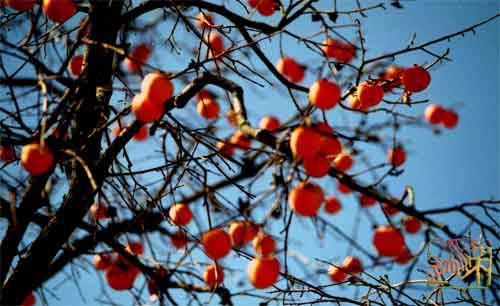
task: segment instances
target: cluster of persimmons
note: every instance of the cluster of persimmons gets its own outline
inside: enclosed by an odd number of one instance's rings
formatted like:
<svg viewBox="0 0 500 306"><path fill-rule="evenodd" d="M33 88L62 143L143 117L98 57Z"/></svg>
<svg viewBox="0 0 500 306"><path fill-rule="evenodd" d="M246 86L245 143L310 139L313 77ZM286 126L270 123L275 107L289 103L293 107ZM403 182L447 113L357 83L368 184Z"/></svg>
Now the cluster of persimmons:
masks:
<svg viewBox="0 0 500 306"><path fill-rule="evenodd" d="M251 284L258 289L268 288L277 281L280 273L280 264L275 255L276 245L274 239L259 226L248 221L236 221L230 224L227 232L223 227L213 228L202 234L198 241L189 238L183 227L189 224L194 215L186 203L172 204L169 210L169 220L180 229L171 235L171 244L178 249L185 248L189 242L195 241L200 244L205 253L214 263L206 267L203 278L208 286L214 288L223 283L225 269L217 262L230 253L233 248L238 249L251 242L257 255L248 265L248 277ZM334 130L325 122L317 122L312 124L295 126L289 135L289 146L295 160L299 161L308 177L319 178L326 176L332 168L343 173L349 171L353 165L353 158L343 147ZM429 71L417 65L408 68L391 66L376 79L370 79L360 83L349 96L350 109L364 113L383 102L384 95L400 87L408 95L424 91L432 81ZM141 91L132 98L131 108L136 119L146 124L156 121L164 115L165 103L174 95L174 88L169 76L160 72L150 72L142 78ZM322 205L327 213L334 214L341 210L340 200L332 196L326 197L321 187L305 179L293 187L289 195L288 205L295 214L305 217L315 217ZM136 266L119 254L102 253L95 256L95 268L105 272L108 285L115 290L126 290L131 288L140 271ZM391 258L399 264L406 264L412 257L401 231L393 226L379 226L373 234L373 244L379 255ZM33 176L44 175L54 166L54 154L44 142L25 145L21 150L20 159L23 167ZM309 88L308 98L311 105L323 111L329 111L342 101L341 87L334 82L326 79L318 79ZM76 8L72 0L43 0L43 9L48 18L56 22L63 22L75 14ZM356 49L353 45L333 39L328 39L322 43L325 57L333 58L342 63L348 63L356 56ZM355 275L363 271L363 263L355 256L347 256L341 265L332 265L328 272L333 282L339 283L344 281L348 275ZM447 128L454 128L458 122L458 115L453 111L432 103L425 111L424 117L431 124L441 124ZM214 94L203 89L197 96L197 113L207 121L219 118L220 108ZM299 83L304 80L306 68L294 59L286 56L277 61L276 68L289 82ZM236 149L247 150L251 148L251 138L239 129L230 139L218 142L216 148L224 156L232 156ZM138 73L151 54L151 45L140 44L125 58L125 65L131 73ZM249 5L263 16L270 16L279 8L275 0L248 0ZM221 36L210 31L206 37L210 55L215 58L224 53L224 42ZM275 116L265 116L260 122L259 128L275 134L287 131ZM387 162L394 168L402 166L406 159L406 153L400 145L387 151ZM420 220L410 216L405 216L400 220L406 233L415 234L421 228ZM76 54L68 65L73 76L78 77L85 68L84 57ZM37 2L36 0L6 0L6 4L16 10L23 11L31 9ZM110 217L109 207L102 204L95 204L90 211L93 218L99 220ZM208 29L214 25L213 17L201 12L196 23L199 28ZM17 158L12 147L0 146L0 160L11 161ZM128 242L126 252L139 256L143 254L144 248L141 242ZM377 204L375 200L363 194L359 198L361 207L371 207ZM390 218L399 212L398 208L387 204L381 204L384 212ZM138 141L146 139L149 132L145 124L134 137ZM352 192L347 186L339 184L339 191L344 194ZM150 280L149 285L152 294L158 291L158 287ZM118 137L125 127L118 125L113 134ZM235 126L234 115L228 112L227 117L231 124ZM34 297L29 296L25 305L29 305Z"/></svg>

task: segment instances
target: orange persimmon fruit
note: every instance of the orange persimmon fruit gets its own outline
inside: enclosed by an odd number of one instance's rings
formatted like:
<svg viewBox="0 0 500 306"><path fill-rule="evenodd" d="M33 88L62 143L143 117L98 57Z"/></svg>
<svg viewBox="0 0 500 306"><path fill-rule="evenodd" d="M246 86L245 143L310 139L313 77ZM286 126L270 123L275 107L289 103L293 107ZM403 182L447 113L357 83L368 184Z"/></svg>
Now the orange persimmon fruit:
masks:
<svg viewBox="0 0 500 306"><path fill-rule="evenodd" d="M21 163L24 168L33 176L38 176L43 174L50 170L53 165L54 159L53 154L46 146L42 147L39 143L33 143L23 146L21 153Z"/></svg>
<svg viewBox="0 0 500 306"><path fill-rule="evenodd" d="M229 254L231 250L231 239L229 235L223 230L219 228L215 228L203 234L202 239L202 245L204 250L208 257L212 258L213 260L217 260L222 258Z"/></svg>
<svg viewBox="0 0 500 306"><path fill-rule="evenodd" d="M404 240L403 236L399 230L391 226L381 226L377 228L373 237L373 244L375 248L380 256L388 256L392 257L399 256L402 252L405 246Z"/></svg>
<svg viewBox="0 0 500 306"><path fill-rule="evenodd" d="M431 81L431 76L428 71L414 64L414 67L408 68L404 70L401 77L403 86L406 91L414 93L414 92L418 92L422 91L428 87Z"/></svg>
<svg viewBox="0 0 500 306"><path fill-rule="evenodd" d="M309 217L315 215L321 206L324 199L324 195L323 191L320 186L313 183L307 182L302 182L294 188L292 190L289 195L288 202L290 207L296 214Z"/></svg>
<svg viewBox="0 0 500 306"><path fill-rule="evenodd" d="M254 224L248 221L235 221L230 224L228 232L231 239L232 245L236 247L242 247L251 241L256 237L258 231L258 227Z"/></svg>
<svg viewBox="0 0 500 306"><path fill-rule="evenodd" d="M268 257L254 258L250 263L247 271L249 279L254 288L259 289L264 289L269 287L275 284L278 279L280 271L280 264L276 257Z"/></svg>
<svg viewBox="0 0 500 306"><path fill-rule="evenodd" d="M205 270L203 276L203 278L205 282L209 287L213 288L217 287L221 284L223 283L224 277L224 272L221 266L216 264L210 264Z"/></svg>
<svg viewBox="0 0 500 306"><path fill-rule="evenodd" d="M188 224L191 220L193 216L192 212L188 205L187 205L183 203L177 203L172 205L169 209L169 216L172 221L173 224L179 226L184 226Z"/></svg>
<svg viewBox="0 0 500 306"><path fill-rule="evenodd" d="M326 110L334 108L340 100L340 87L336 84L327 80L323 79L317 81L313 83L309 90L309 99L310 103L322 110Z"/></svg>

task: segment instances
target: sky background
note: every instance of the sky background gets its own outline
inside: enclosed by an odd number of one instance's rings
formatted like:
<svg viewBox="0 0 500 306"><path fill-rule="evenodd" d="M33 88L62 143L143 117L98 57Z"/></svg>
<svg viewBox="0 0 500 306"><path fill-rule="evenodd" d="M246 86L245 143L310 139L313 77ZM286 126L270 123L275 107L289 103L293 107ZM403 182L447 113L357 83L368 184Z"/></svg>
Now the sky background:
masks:
<svg viewBox="0 0 500 306"><path fill-rule="evenodd" d="M455 110L459 115L459 124L454 130L442 130L438 136L427 126L401 127L397 139L403 143L408 155L403 174L398 177L388 177L385 182L390 194L396 197L401 196L406 185L414 188L417 209L439 208L482 199L498 198L499 183L498 178L498 95L499 77L498 20L476 29L476 34L469 33L432 46L427 49L440 55L449 47L451 60L436 65L431 69L432 81L428 89L415 95L415 99L428 99L432 102ZM387 5L387 10L377 9L366 13L368 18L359 17L368 48L367 59L405 48L415 32L418 44L458 31L494 15L500 9L497 1L472 1L403 1L403 11ZM290 234L290 266L299 278L328 267L315 258L339 264L346 255L355 255L367 262L366 256L358 251L352 251L344 241L329 228L321 238L310 219L294 217ZM231 74L230 78L245 87L245 98L251 124L255 127L262 116L273 115L284 121L294 114L290 99L285 89L270 75L274 86L257 87ZM339 196L344 209L336 216L319 215L353 236L367 251L376 254L371 246L372 220L380 224L385 223L379 207L361 211L354 195ZM54 290L56 297L44 291L49 305L95 305L102 299L103 274L90 270L78 273L85 302L80 299L77 287L62 275L47 283L47 289ZM191 58L185 53L179 54L160 47L171 27L167 24L156 33L150 33L145 37L131 37L131 42L148 41L157 45L150 63L165 70L174 71L184 68ZM221 262L227 269L225 285L232 290L249 289L245 270L247 262L233 252ZM154 158L159 145L154 139L143 143L126 145L136 162L134 169L143 169L155 165ZM321 59L291 39L283 39L287 55L310 67L318 65ZM362 118L337 107L327 112L328 120L335 126L354 126ZM185 109L172 111L174 117L195 127L203 127L207 123L197 117L194 102ZM429 64L434 59L421 51L395 58L395 64L405 66ZM259 45L274 63L280 58L279 41L277 37ZM303 16L288 29L307 34L317 32L317 26L312 26L309 16ZM366 152L372 165L385 162L385 151L375 146L358 146ZM437 222L445 222L457 233L464 227L464 219L454 214L440 217L433 216ZM388 267L367 270L374 275L389 273L392 282L402 281L405 275L400 267L387 271ZM167 253L173 258L182 256L159 237L154 251L163 259ZM131 305L133 301L129 293L108 291L113 301L121 305ZM338 195L335 182L324 178L313 180L323 187L326 195ZM426 104L420 104L412 107L398 106L398 110L407 115L422 116ZM269 188L271 182L269 172L251 187L256 194ZM278 235L284 224L277 219L267 230L276 236L280 249L284 238ZM201 230L208 229L200 205L192 205ZM336 286L328 289L332 294L351 296L354 290L345 286ZM181 45L194 47L194 41L185 39L185 31L181 27L175 37ZM422 234L406 238L411 250L415 251L423 240ZM368 124L387 120L389 115L379 113L368 115ZM221 194L234 201L241 196L235 188L229 188ZM221 127L222 136L230 135L233 131L222 118L216 125ZM262 220L261 212L266 211L274 200L270 197L262 202L267 209L256 210L255 219ZM350 39L354 38L355 28L338 28L339 33ZM302 85L310 86L318 76L309 70ZM248 298L234 298L235 305L253 305L255 301ZM127 102L121 93L113 95L113 103L118 106ZM200 295L201 301L218 304L218 296ZM245 14L240 6L229 0L226 6L241 14ZM355 159L355 166L350 173L356 173L368 166ZM277 15L269 18L253 15L254 19L274 23L278 20ZM331 282L325 274L315 278L318 284L325 285ZM208 262L198 249L190 260ZM183 292L171 292L182 306L185 297ZM307 103L307 96L302 94L296 94L302 106ZM345 24L353 21L342 15L336 23ZM252 63L259 68L264 68L258 58L252 57ZM146 280L140 276L136 281L136 287L141 288ZM410 279L426 279L423 273L414 273ZM422 269L428 268L421 257L416 265ZM349 9L352 1L338 1L350 3L345 7L339 3L339 10ZM392 129L381 134L388 138L392 137ZM144 21L153 18L155 12L142 17ZM309 266L305 269L295 263L301 261ZM153 182L156 176L145 176L145 180ZM175 82L177 93L182 87L181 82ZM423 285L414 290L430 291ZM227 111L227 104L221 100L222 109ZM188 227L196 234L196 227L192 224ZM199 11L191 10L190 16L196 16ZM225 23L218 15L215 22ZM239 281L244 287L234 289ZM362 176L362 180L368 181L371 176ZM213 176L209 180L216 181L221 178ZM477 228L472 237L478 236ZM224 218L215 219L224 223ZM320 4L332 2L323 0Z"/></svg>

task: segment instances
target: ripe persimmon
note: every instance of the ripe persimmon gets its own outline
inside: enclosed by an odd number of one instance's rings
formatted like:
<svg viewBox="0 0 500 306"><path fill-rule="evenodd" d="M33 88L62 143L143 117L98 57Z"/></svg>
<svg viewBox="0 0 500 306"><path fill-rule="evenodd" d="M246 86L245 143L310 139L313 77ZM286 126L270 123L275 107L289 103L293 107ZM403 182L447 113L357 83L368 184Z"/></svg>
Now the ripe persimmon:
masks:
<svg viewBox="0 0 500 306"><path fill-rule="evenodd" d="M144 254L144 246L142 242L136 241L132 241L128 243L127 242L126 248L125 248L127 252L132 253L130 254L140 255Z"/></svg>
<svg viewBox="0 0 500 306"><path fill-rule="evenodd" d="M146 140L148 137L148 129L146 125L143 125L139 130L139 131L134 134L133 139L138 142Z"/></svg>
<svg viewBox="0 0 500 306"><path fill-rule="evenodd" d="M290 147L293 154L295 156L298 158L305 159L314 157L318 152L321 147L321 137L315 129L308 127L302 127L302 126L294 129L290 137Z"/></svg>
<svg viewBox="0 0 500 306"><path fill-rule="evenodd" d="M37 0L6 0L6 4L13 9L19 11L26 11L32 9L37 2Z"/></svg>
<svg viewBox="0 0 500 306"><path fill-rule="evenodd" d="M293 58L289 57L284 57L280 59L276 65L276 69L284 76L290 81L294 83L298 83L302 81L304 79L305 71L304 67L296 62Z"/></svg>
<svg viewBox="0 0 500 306"><path fill-rule="evenodd" d="M385 202L382 206L383 211L389 216L392 216L398 213L399 211L396 207L389 205L386 203Z"/></svg>
<svg viewBox="0 0 500 306"><path fill-rule="evenodd" d="M212 258L213 260L217 260L222 258L229 254L231 250L231 241L230 237L223 229L215 228L203 234L202 238L202 242L203 248L208 257Z"/></svg>
<svg viewBox="0 0 500 306"><path fill-rule="evenodd" d="M326 198L324 209L326 213L334 215L334 214L338 213L341 209L341 204L339 200L336 197L332 196L331 196Z"/></svg>
<svg viewBox="0 0 500 306"><path fill-rule="evenodd" d="M333 129L325 122L320 122L316 128L320 136L320 146L319 153L326 157L328 160L332 160L340 153L342 149L342 145L338 139L333 134Z"/></svg>
<svg viewBox="0 0 500 306"><path fill-rule="evenodd" d="M334 39L328 39L323 42L322 50L327 57L332 57L336 59L342 63L347 63L351 61L355 55L355 48L351 44L347 44Z"/></svg>
<svg viewBox="0 0 500 306"><path fill-rule="evenodd" d="M405 216L401 221L404 228L407 233L414 234L418 233L421 227L421 221L416 218L412 216Z"/></svg>
<svg viewBox="0 0 500 306"><path fill-rule="evenodd" d="M399 167L400 166L405 162L406 158L406 153L402 147L399 146L397 147L389 150L387 156L388 161L395 167Z"/></svg>
<svg viewBox="0 0 500 306"><path fill-rule="evenodd" d="M266 130L272 133L273 133L282 126L279 120L279 119L273 116L266 116L261 119L259 124L259 128Z"/></svg>
<svg viewBox="0 0 500 306"><path fill-rule="evenodd" d="M125 64L130 72L135 73L137 73L144 63L147 61L151 54L151 47L147 44L143 43L133 48L129 55L124 61Z"/></svg>
<svg viewBox="0 0 500 306"><path fill-rule="evenodd" d="M408 68L404 70L401 77L402 79L402 83L404 87L405 91L412 92L418 92L422 91L428 87L431 81L431 76L428 71L414 64L414 67Z"/></svg>
<svg viewBox="0 0 500 306"><path fill-rule="evenodd" d="M230 139L230 142L235 145L236 148L244 150L248 150L251 146L252 139L251 141L251 139L247 134L240 130L237 130Z"/></svg>
<svg viewBox="0 0 500 306"><path fill-rule="evenodd" d="M356 95L352 95L349 100L349 104L352 109L359 110L365 112L369 109L368 108L367 106L362 104L361 100Z"/></svg>
<svg viewBox="0 0 500 306"><path fill-rule="evenodd" d="M214 18L213 16L206 13L200 12L197 17L196 24L197 27L203 29L209 28L214 26Z"/></svg>
<svg viewBox="0 0 500 306"><path fill-rule="evenodd" d="M105 270L112 265L113 261L113 257L109 254L102 253L104 254L96 254L94 257L94 265L97 270L101 270L103 271Z"/></svg>
<svg viewBox="0 0 500 306"><path fill-rule="evenodd" d="M458 123L458 115L452 110L445 110L442 117L442 122L441 122L445 128L451 129L455 127Z"/></svg>
<svg viewBox="0 0 500 306"><path fill-rule="evenodd" d="M38 176L43 174L47 172L53 165L54 158L52 153L46 146L42 147L39 143L33 143L23 146L21 153L21 162L24 168L33 176Z"/></svg>
<svg viewBox="0 0 500 306"><path fill-rule="evenodd" d="M146 98L146 99L155 104L162 105L172 96L173 92L173 87L172 83L165 74L158 72L153 72L146 75L143 79L141 83L141 92Z"/></svg>
<svg viewBox="0 0 500 306"><path fill-rule="evenodd" d="M236 127L238 126L237 118L237 114L234 110L230 109L225 115L226 119L231 126Z"/></svg>
<svg viewBox="0 0 500 306"><path fill-rule="evenodd" d="M15 159L15 153L11 146L0 146L0 160L5 162L9 162Z"/></svg>
<svg viewBox="0 0 500 306"><path fill-rule="evenodd" d="M203 277L204 280L207 285L212 288L218 287L219 285L223 283L224 277L224 272L221 266L220 266L216 264L212 264L208 266L207 267L204 272Z"/></svg>
<svg viewBox="0 0 500 306"><path fill-rule="evenodd" d="M137 119L145 123L152 122L157 120L162 117L164 110L163 105L148 100L146 96L142 92L133 98L131 105L132 111Z"/></svg>
<svg viewBox="0 0 500 306"><path fill-rule="evenodd" d="M261 232L254 238L253 242L253 246L256 252L259 256L268 256L274 254L276 246L275 240L269 235Z"/></svg>
<svg viewBox="0 0 500 306"><path fill-rule="evenodd" d="M399 256L402 252L405 245L403 236L399 230L391 226L381 226L377 228L373 237L373 244L375 248L380 256L388 256L392 257Z"/></svg>
<svg viewBox="0 0 500 306"><path fill-rule="evenodd" d="M327 80L323 79L317 81L313 83L309 90L309 99L310 103L323 110L326 110L334 108L340 100L340 87L336 84Z"/></svg>
<svg viewBox="0 0 500 306"><path fill-rule="evenodd" d="M218 56L223 52L224 52L224 43L223 39L220 35L215 32L211 32L208 38L208 41L209 53L212 58L214 58Z"/></svg>
<svg viewBox="0 0 500 306"><path fill-rule="evenodd" d="M197 112L204 118L208 120L216 119L218 116L220 109L219 105L216 100L212 99L201 99L197 104Z"/></svg>
<svg viewBox="0 0 500 306"><path fill-rule="evenodd" d="M323 191L321 187L313 183L307 182L302 182L294 188L292 190L289 195L288 202L291 209L297 214L303 216L314 216L319 209L324 199L324 195Z"/></svg>
<svg viewBox="0 0 500 306"><path fill-rule="evenodd" d="M96 202L91 206L89 211L90 215L93 220L102 220L110 217L108 213L109 209L108 205L104 203L100 202Z"/></svg>
<svg viewBox="0 0 500 306"><path fill-rule="evenodd" d="M258 3L257 9L260 14L261 15L266 17L270 16L274 14L277 8L278 3L274 0L260 0L259 5Z"/></svg>
<svg viewBox="0 0 500 306"><path fill-rule="evenodd" d="M188 205L187 205L183 203L176 203L171 206L169 210L169 216L173 224L177 225L178 226L184 226L188 224L191 220L193 216L192 212Z"/></svg>
<svg viewBox="0 0 500 306"><path fill-rule="evenodd" d="M394 261L399 264L402 265L407 264L413 257L413 256L409 250L405 247L401 254L398 256L394 257Z"/></svg>
<svg viewBox="0 0 500 306"><path fill-rule="evenodd" d="M378 85L366 82L364 82L358 86L356 95L360 101L362 106L368 107L372 107L378 105L382 100L384 95L384 91L382 87Z"/></svg>
<svg viewBox="0 0 500 306"><path fill-rule="evenodd" d="M352 192L352 189L347 186L347 185L340 183L338 183L337 187L340 193L344 194L348 194Z"/></svg>
<svg viewBox="0 0 500 306"><path fill-rule="evenodd" d="M353 275L360 274L363 270L362 262L356 257L352 256L347 256L344 260L342 266L343 270L347 273Z"/></svg>
<svg viewBox="0 0 500 306"><path fill-rule="evenodd" d="M335 166L336 169L340 171L345 172L349 170L352 166L353 165L353 161L351 155L345 152L341 152L343 153L338 154L334 160Z"/></svg>
<svg viewBox="0 0 500 306"><path fill-rule="evenodd" d="M23 301L21 305L22 306L32 306L36 304L36 300L35 296L32 291Z"/></svg>
<svg viewBox="0 0 500 306"><path fill-rule="evenodd" d="M137 272L129 266L121 262L114 262L106 271L105 275L108 285L113 289L119 291L128 290L132 288L137 275Z"/></svg>
<svg viewBox="0 0 500 306"><path fill-rule="evenodd" d="M278 279L280 271L280 264L276 257L264 257L260 258L254 258L250 263L247 270L249 279L254 288L259 289L264 289L269 287L275 284Z"/></svg>
<svg viewBox="0 0 500 306"><path fill-rule="evenodd" d="M230 235L232 245L236 247L242 247L252 240L256 237L258 231L258 227L254 224L248 221L237 221L231 223L229 227L229 237Z"/></svg>
<svg viewBox="0 0 500 306"><path fill-rule="evenodd" d="M72 0L43 0L42 6L45 13L50 20L60 23L64 22L73 16L76 12L76 7Z"/></svg>
<svg viewBox="0 0 500 306"><path fill-rule="evenodd" d="M364 194L361 194L360 199L359 197L359 202L362 208L363 207L371 207L375 205L376 204L376 200L373 198Z"/></svg>
<svg viewBox="0 0 500 306"><path fill-rule="evenodd" d="M76 55L74 56L73 56L69 63L69 68L70 72L73 76L78 77L81 73L84 67L84 59L83 55Z"/></svg>
<svg viewBox="0 0 500 306"><path fill-rule="evenodd" d="M326 156L322 154L318 154L314 156L303 160L303 166L305 171L308 176L312 177L316 177L318 178L323 177L328 174L328 172L330 168L330 163Z"/></svg>
<svg viewBox="0 0 500 306"><path fill-rule="evenodd" d="M390 89L401 86L402 85L402 81L401 79L404 68L397 66L392 65L387 67L383 76L384 79L390 81L388 88Z"/></svg>
<svg viewBox="0 0 500 306"><path fill-rule="evenodd" d="M442 122L444 113L444 109L440 106L435 104L431 104L426 107L426 108L424 112L424 116L429 123L434 124L438 124Z"/></svg>
<svg viewBox="0 0 500 306"><path fill-rule="evenodd" d="M188 241L187 234L183 231L180 230L175 232L170 236L170 241L173 246L177 249L179 249L183 248L187 245Z"/></svg>
<svg viewBox="0 0 500 306"><path fill-rule="evenodd" d="M328 274L333 283L338 283L336 284L344 282L346 278L346 273L339 268L334 266L330 266L328 270Z"/></svg>
<svg viewBox="0 0 500 306"><path fill-rule="evenodd" d="M217 142L216 147L216 148L220 153L221 154L226 157L230 157L234 154L236 147L228 140L224 140Z"/></svg>

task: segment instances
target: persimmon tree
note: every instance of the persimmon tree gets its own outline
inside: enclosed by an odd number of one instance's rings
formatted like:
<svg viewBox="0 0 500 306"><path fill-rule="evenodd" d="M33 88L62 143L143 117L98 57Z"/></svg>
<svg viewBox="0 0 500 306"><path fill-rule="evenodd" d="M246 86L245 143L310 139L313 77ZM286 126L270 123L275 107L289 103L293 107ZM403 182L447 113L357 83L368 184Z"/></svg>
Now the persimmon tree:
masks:
<svg viewBox="0 0 500 306"><path fill-rule="evenodd" d="M425 291L426 245L436 238L453 239L465 236L443 222L448 214L459 214L468 225L466 229L495 244L499 242L498 201L489 199L471 203L454 203L434 209L419 209L412 187L395 191L388 186L403 173L409 154L400 128L405 125L452 132L459 122L458 110L421 99L439 65L450 60L449 49L439 54L431 48L474 33L497 18L499 14L423 43L413 39L406 48L369 54L362 22L371 15L405 9L399 1L367 4L353 0L348 11L337 8L337 1L301 0L249 0L213 1L191 0L138 1L4 0L0 12L0 79L2 99L0 103L0 191L2 230L0 282L2 305L46 303L58 292L45 286L52 278L70 279L84 294L89 279L102 279L100 297L92 297L92 303L113 304L147 303L150 297L161 304L219 303L227 305L260 304L398 304L499 303L498 248L493 246L493 280L481 296L466 290L450 297L438 289ZM255 108L248 96L257 90L264 98L270 90L280 90L288 110L282 114ZM319 247L311 258L292 251L298 239L338 244L338 254L325 254ZM289 54L286 40L300 46L314 61L307 64ZM334 214L348 210L353 228L337 227ZM399 63L399 57L416 52L422 56L418 63ZM347 124L332 119L338 112L355 118ZM422 244L408 244L408 235L419 235ZM308 26L299 31L289 28L305 19ZM109 292L122 292L123 302L110 297ZM362 230L370 246L355 237ZM360 207L344 204L350 196ZM360 222L359 211L365 212L369 218ZM279 54L279 62L271 61L273 51ZM400 277L388 277L384 271L391 271ZM387 157L371 154L382 149Z"/></svg>

